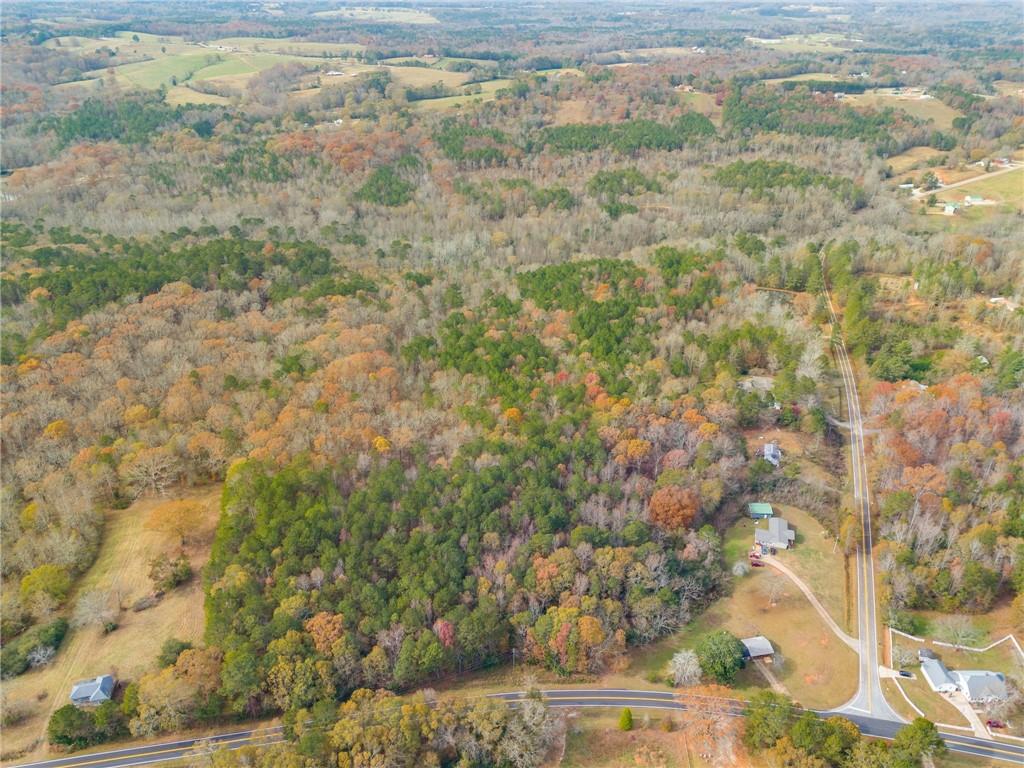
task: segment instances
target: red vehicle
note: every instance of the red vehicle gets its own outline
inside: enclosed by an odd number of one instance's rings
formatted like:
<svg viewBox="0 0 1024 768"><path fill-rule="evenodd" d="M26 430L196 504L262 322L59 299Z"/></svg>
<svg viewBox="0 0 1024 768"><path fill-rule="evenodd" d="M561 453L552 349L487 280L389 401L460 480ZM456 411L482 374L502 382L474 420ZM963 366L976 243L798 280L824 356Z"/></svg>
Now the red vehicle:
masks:
<svg viewBox="0 0 1024 768"><path fill-rule="evenodd" d="M987 727L991 729L1001 729L1006 728L1006 724L996 720L989 719L986 723Z"/></svg>
<svg viewBox="0 0 1024 768"><path fill-rule="evenodd" d="M748 556L752 559L760 559L761 555L755 552L750 552Z"/></svg>
<svg viewBox="0 0 1024 768"><path fill-rule="evenodd" d="M750 563L752 567L765 567L764 563L758 560L754 560Z"/></svg>

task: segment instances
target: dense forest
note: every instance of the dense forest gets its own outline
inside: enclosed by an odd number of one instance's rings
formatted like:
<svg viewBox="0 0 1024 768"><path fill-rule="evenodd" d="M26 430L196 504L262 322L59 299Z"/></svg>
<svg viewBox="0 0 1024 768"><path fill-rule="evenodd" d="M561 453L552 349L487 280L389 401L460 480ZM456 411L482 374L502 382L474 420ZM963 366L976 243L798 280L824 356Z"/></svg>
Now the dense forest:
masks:
<svg viewBox="0 0 1024 768"><path fill-rule="evenodd" d="M952 184L994 171L1018 173L1024 114L1015 93L1024 75L1000 4L977 9L977 24L944 7L910 33L855 10L842 24L812 11L689 6L672 15L645 7L621 14L558 4L525 13L454 6L326 12L302 2L278 15L263 7L117 4L106 9L15 2L5 11L0 300L2 417L0 675L23 682L66 660L67 644L91 629L116 639L120 618L196 588L205 620L188 642L170 637L109 705L91 710L18 702L49 719L48 742L70 748L259 716L283 716L289 742L256 758L268 765L363 765L368 754L393 756L394 764L535 766L555 738L541 704L517 708L429 691L514 661L555 682L588 679L621 669L638 649L687 628L739 583L726 535L754 498L802 507L837 541L851 530L842 450L846 418L830 333L841 333L854 359L868 432L885 624L914 633L928 616L996 613L1024 626L1024 268L1019 205L993 175L975 206ZM855 739L843 722L769 715L790 705L770 698L744 748L785 765L919 765L931 734L924 726L886 750ZM89 588L117 515L170 498L162 527L181 543L147 564L149 604ZM201 516L180 497L213 487L220 502L202 558L186 557L186 541ZM815 459L826 479L760 457L768 430L787 435ZM840 323L831 331L824 286L830 287Z"/></svg>

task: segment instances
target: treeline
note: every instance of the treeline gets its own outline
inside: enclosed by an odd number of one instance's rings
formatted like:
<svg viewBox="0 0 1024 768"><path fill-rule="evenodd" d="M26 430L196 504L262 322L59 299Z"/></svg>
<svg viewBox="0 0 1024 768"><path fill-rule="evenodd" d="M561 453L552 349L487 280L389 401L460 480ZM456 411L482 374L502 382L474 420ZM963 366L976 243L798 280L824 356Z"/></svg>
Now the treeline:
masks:
<svg viewBox="0 0 1024 768"><path fill-rule="evenodd" d="M557 153L589 152L608 147L623 154L633 154L642 149L669 150L680 149L689 144L715 135L715 128L709 119L701 114L688 112L668 124L642 119L627 120L619 123L591 124L578 124L544 128L539 135L528 142L528 150L536 151L542 148L548 148Z"/></svg>
<svg viewBox="0 0 1024 768"><path fill-rule="evenodd" d="M804 189L814 186L821 186L831 191L855 209L863 207L868 200L865 191L851 180L811 170L786 161L775 161L759 159L752 161L738 160L716 171L713 177L716 182L723 186L743 190L752 190L756 196L764 195L766 191L781 187Z"/></svg>
<svg viewBox="0 0 1024 768"><path fill-rule="evenodd" d="M171 107L164 103L162 93L115 99L88 98L78 109L64 116L44 118L37 125L37 130L53 130L62 148L78 141L117 141L125 143L145 143L168 124L182 120L188 110L181 107ZM201 111L200 107L191 107L190 111ZM201 124L198 132L205 132Z"/></svg>
<svg viewBox="0 0 1024 768"><path fill-rule="evenodd" d="M769 765L804 766L812 768L919 768L923 765L933 765L934 758L945 754L948 749L933 723L921 716L901 728L890 742L864 738L854 723L840 716L822 718L810 711L798 712L786 697L770 691L754 694L747 708L743 741L752 752L761 753Z"/></svg>

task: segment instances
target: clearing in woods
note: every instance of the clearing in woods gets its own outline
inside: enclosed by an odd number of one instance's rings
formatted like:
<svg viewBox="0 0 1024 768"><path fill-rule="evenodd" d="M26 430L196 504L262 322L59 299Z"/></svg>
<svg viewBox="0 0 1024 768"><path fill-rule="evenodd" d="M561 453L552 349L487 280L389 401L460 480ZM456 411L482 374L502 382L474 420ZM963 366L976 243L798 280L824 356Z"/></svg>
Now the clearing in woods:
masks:
<svg viewBox="0 0 1024 768"><path fill-rule="evenodd" d="M220 486L162 498L145 498L125 509L108 511L98 559L82 578L68 604L72 608L77 596L98 589L118 595L122 610L117 620L119 627L107 635L98 626L70 630L55 660L49 665L3 682L6 700L28 704L31 715L17 725L3 728L3 754L22 753L34 754L43 746L49 714L66 703L73 682L111 672L121 681L134 680L152 668L164 641L172 637L196 643L201 640L204 627L203 593L198 573L206 562L219 511ZM159 506L180 501L193 501L201 505L206 513L201 527L192 536L186 550L196 575L190 582L166 594L156 606L137 613L130 610L133 603L153 590L148 575L150 561L161 554L176 555L179 543L167 534L147 529L144 523Z"/></svg>
<svg viewBox="0 0 1024 768"><path fill-rule="evenodd" d="M1018 209L1024 208L1024 167L1013 171L988 178L980 178L976 181L954 189L938 193L940 199L959 202L967 196L978 196L995 202L1013 205Z"/></svg>
<svg viewBox="0 0 1024 768"><path fill-rule="evenodd" d="M823 709L841 705L853 695L857 682L857 658L855 653L827 627L815 609L788 578L769 568L756 568L745 576L734 579L732 594L722 598L676 634L633 652L630 666L620 677L605 680L605 684L628 682L622 676L641 678L654 674L664 675L671 656L680 649L692 649L703 635L717 629L727 629L740 638L758 635L766 636L783 658L773 671L797 702L806 707ZM743 521L727 532L723 545L727 564L745 555L752 541L752 526ZM735 688L738 695L747 696L769 685L751 664L740 673ZM774 607L770 603L773 583L780 585Z"/></svg>
<svg viewBox="0 0 1024 768"><path fill-rule="evenodd" d="M842 99L843 103L858 107L868 107L880 110L889 107L901 110L912 116L925 121L933 120L936 128L943 130L951 130L953 119L962 116L961 112L948 106L934 97L927 97L914 92L906 93L897 93L895 88L871 89L863 94L848 94Z"/></svg>

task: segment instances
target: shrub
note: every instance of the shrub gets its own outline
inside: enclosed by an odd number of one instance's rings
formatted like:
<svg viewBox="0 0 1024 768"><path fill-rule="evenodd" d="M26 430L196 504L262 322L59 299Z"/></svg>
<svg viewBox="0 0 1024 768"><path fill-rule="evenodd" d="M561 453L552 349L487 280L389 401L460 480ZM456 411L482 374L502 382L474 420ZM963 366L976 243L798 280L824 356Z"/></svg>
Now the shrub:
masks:
<svg viewBox="0 0 1024 768"><path fill-rule="evenodd" d="M633 728L633 720L632 713L630 708L624 708L620 716L619 723L619 729L623 731L631 731Z"/></svg>
<svg viewBox="0 0 1024 768"><path fill-rule="evenodd" d="M67 631L67 621L63 619L58 619L50 624L33 628L27 631L17 639L5 644L0 654L0 678L6 679L21 674L30 667L30 655L39 648L50 648L56 651L60 646Z"/></svg>
<svg viewBox="0 0 1024 768"><path fill-rule="evenodd" d="M192 576L192 568L187 558L183 554L172 561L165 555L161 555L150 562L149 577L157 589L161 591L168 591L188 581Z"/></svg>

